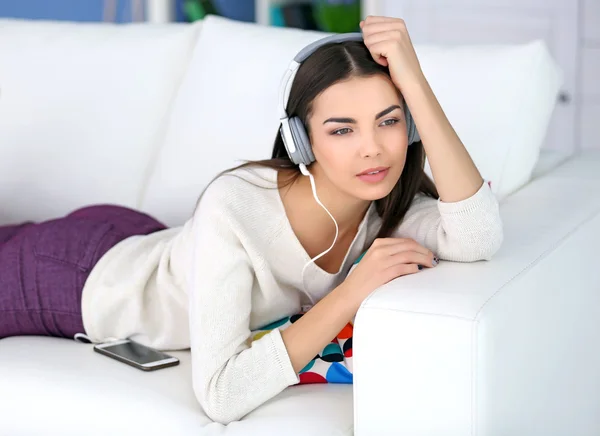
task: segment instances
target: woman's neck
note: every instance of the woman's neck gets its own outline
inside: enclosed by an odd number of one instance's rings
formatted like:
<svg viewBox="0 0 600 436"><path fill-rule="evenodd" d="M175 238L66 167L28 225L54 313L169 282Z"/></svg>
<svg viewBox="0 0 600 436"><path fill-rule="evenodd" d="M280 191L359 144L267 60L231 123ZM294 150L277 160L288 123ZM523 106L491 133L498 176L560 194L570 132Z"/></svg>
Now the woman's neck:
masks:
<svg viewBox="0 0 600 436"><path fill-rule="evenodd" d="M339 237L355 234L369 207L372 202L354 198L341 191L326 178L317 174L313 174L318 198L336 220L339 230ZM317 202L313 195L312 187L308 176L301 175L289 188L289 193L286 193L295 204L294 208L312 228L324 238L329 239L328 237L335 234L335 227L329 215Z"/></svg>

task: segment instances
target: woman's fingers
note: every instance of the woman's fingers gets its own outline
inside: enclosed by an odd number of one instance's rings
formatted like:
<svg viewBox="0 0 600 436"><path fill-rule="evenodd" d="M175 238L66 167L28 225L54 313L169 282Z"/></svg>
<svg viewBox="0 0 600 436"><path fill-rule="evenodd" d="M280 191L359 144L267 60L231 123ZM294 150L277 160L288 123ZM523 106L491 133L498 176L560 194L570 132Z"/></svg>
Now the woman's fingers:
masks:
<svg viewBox="0 0 600 436"><path fill-rule="evenodd" d="M381 16L376 16L370 15L360 22L361 27L366 24L388 22L404 22L404 20L400 18Z"/></svg>
<svg viewBox="0 0 600 436"><path fill-rule="evenodd" d="M385 255L392 255L402 251L414 251L419 252L425 255L430 255L432 259L435 255L432 251L418 243L414 239L406 238L383 238L381 239L376 239L372 245L376 249L381 249L385 250Z"/></svg>
<svg viewBox="0 0 600 436"><path fill-rule="evenodd" d="M366 37L390 31L399 31L406 30L406 27L404 23L396 22L379 22L376 23L365 25L362 28L364 36Z"/></svg>
<svg viewBox="0 0 600 436"><path fill-rule="evenodd" d="M402 251L390 256L390 265L397 264L407 264L422 265L425 267L433 267L437 265L432 254L428 253L424 253L415 251Z"/></svg>

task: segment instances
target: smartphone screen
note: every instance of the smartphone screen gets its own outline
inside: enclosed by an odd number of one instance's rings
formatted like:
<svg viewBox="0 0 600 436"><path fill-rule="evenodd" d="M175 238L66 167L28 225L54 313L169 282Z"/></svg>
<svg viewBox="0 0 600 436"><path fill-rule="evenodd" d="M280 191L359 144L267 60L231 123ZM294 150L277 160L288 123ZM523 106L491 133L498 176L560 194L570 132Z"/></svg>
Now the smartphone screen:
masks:
<svg viewBox="0 0 600 436"><path fill-rule="evenodd" d="M159 361L170 358L171 356L152 349L132 341L125 342L109 346L103 347L105 351L118 355L124 358L135 362L139 364L144 364Z"/></svg>

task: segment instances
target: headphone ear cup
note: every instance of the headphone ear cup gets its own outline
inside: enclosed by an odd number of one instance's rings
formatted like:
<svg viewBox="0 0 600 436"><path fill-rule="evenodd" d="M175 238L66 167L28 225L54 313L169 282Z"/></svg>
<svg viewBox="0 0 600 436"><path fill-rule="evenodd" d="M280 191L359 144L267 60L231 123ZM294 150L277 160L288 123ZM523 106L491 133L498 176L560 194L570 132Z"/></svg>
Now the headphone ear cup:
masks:
<svg viewBox="0 0 600 436"><path fill-rule="evenodd" d="M298 151L301 161L297 164L304 163L306 166L315 161L314 155L312 149L307 133L303 124L298 117L292 117L289 121L290 129L295 142L296 147Z"/></svg>
<svg viewBox="0 0 600 436"><path fill-rule="evenodd" d="M287 135L285 129L280 125L280 134L284 144L287 154L291 161L295 164L299 164L298 159L299 161L300 155L297 149L294 144L296 151L292 152L290 151L291 143L294 141L293 136Z"/></svg>
<svg viewBox="0 0 600 436"><path fill-rule="evenodd" d="M420 141L420 136L417 130L413 119L407 104L404 104L404 109L406 124L407 133L408 139L408 144L409 146L414 143Z"/></svg>

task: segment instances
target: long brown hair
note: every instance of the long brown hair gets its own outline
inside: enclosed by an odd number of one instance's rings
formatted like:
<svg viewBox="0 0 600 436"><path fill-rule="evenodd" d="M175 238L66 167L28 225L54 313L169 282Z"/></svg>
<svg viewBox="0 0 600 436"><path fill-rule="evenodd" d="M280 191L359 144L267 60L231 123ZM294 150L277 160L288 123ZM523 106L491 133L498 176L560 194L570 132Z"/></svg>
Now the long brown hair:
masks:
<svg viewBox="0 0 600 436"><path fill-rule="evenodd" d="M390 77L388 69L376 63L362 41L349 41L348 42L328 44L321 47L302 63L298 70L291 88L286 110L289 117L298 116L306 127L309 135L308 120L311 114L313 100L329 87L338 82L354 77L368 77L380 74ZM425 153L421 141L409 145L403 171L397 183L386 197L375 200L377 213L382 218L382 225L376 237L381 238L388 237L401 222L417 193L438 199L439 195L433 182L424 171ZM213 181L223 175L238 169L253 167L265 167L280 171L292 172L292 176L288 178L283 186L293 183L301 174L299 168L289 159L281 135L278 130L275 140L271 158L262 160L250 161L223 171L213 178Z"/></svg>

